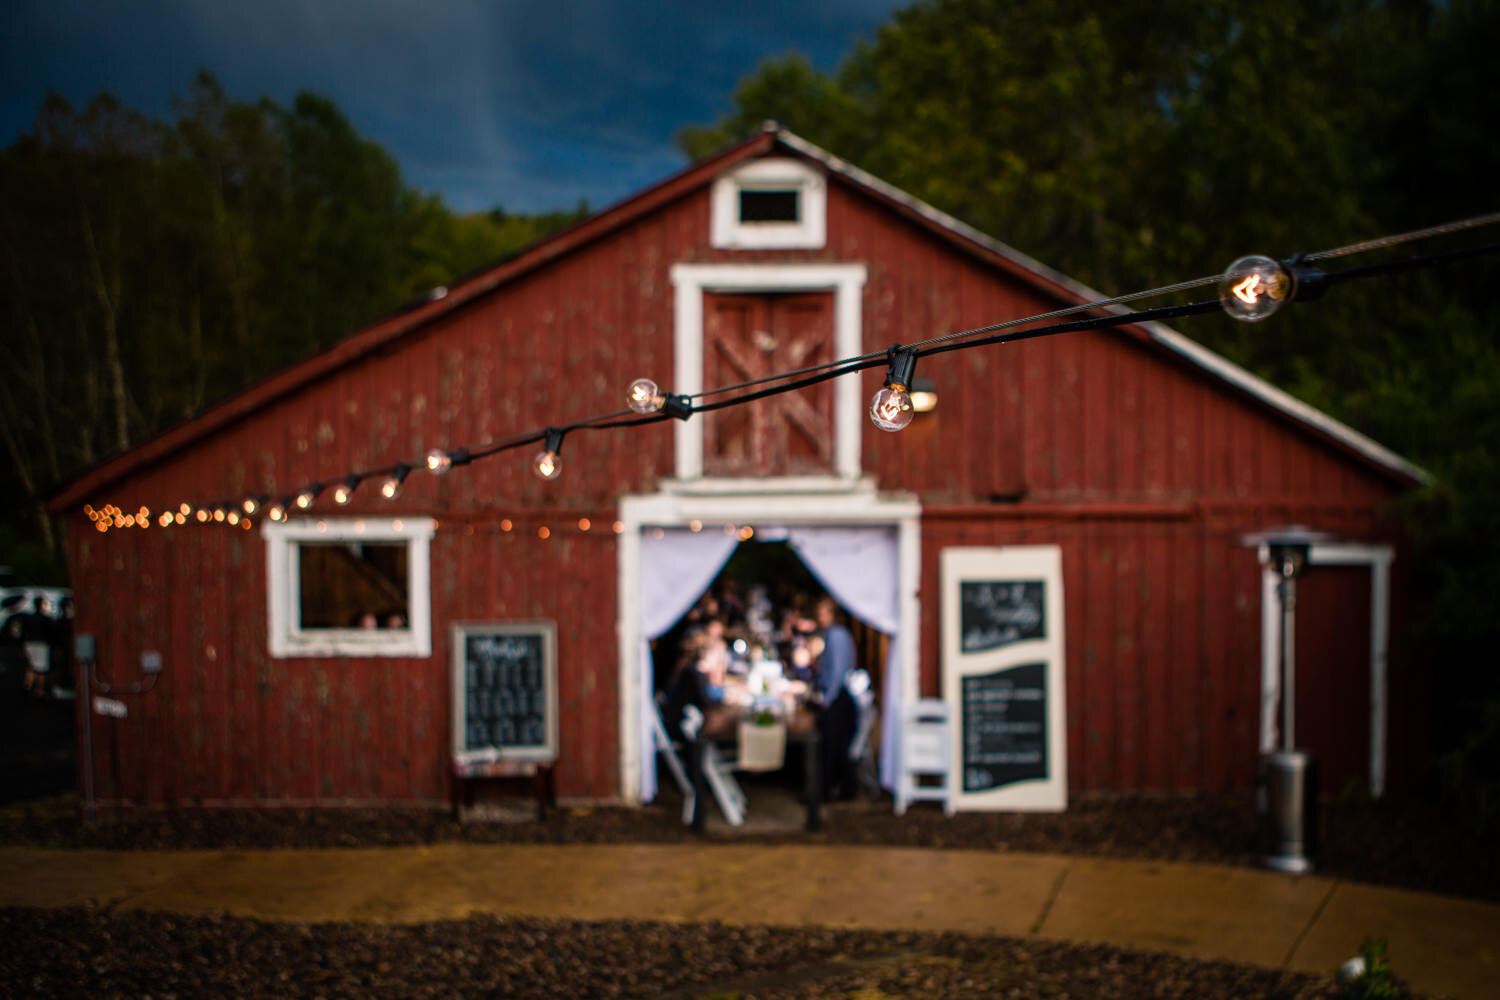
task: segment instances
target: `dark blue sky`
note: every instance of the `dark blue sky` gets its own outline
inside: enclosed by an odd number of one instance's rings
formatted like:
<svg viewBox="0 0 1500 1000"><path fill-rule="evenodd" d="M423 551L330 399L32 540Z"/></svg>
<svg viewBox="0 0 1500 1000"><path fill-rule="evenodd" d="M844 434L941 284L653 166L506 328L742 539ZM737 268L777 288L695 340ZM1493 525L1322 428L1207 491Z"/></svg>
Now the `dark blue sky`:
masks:
<svg viewBox="0 0 1500 1000"><path fill-rule="evenodd" d="M869 38L901 3L893 0L765 0L756 4L712 0L245 0L147 0L121 4L84 0L5 0L0 5L0 145L29 128L45 94L53 89L79 106L106 90L131 107L165 119L200 67L216 74L232 99L267 97L287 105L298 91L311 90L335 100L362 134L396 155L409 184L442 194L453 208L475 211L499 204L519 213L571 207L582 197L599 209L683 166L672 137L683 125L709 122L726 109L736 83L768 56L799 51L824 71L834 69L860 36Z"/></svg>

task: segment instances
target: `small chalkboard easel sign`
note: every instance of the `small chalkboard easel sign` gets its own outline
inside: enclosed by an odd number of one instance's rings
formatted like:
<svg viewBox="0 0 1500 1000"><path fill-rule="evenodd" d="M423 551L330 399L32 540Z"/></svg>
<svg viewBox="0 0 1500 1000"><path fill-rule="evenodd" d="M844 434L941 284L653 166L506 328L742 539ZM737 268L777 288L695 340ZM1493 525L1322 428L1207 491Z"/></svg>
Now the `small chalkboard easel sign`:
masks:
<svg viewBox="0 0 1500 1000"><path fill-rule="evenodd" d="M556 628L553 622L524 622L520 623L460 624L452 625L453 754L456 772L482 771L482 765L504 762L552 763L558 753Z"/></svg>

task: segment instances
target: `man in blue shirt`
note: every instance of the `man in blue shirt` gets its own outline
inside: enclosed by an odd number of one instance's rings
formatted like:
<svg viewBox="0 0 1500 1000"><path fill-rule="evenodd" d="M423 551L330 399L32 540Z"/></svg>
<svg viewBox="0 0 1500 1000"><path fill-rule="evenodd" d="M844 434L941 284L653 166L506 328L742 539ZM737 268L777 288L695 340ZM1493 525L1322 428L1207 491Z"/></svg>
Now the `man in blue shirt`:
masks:
<svg viewBox="0 0 1500 1000"><path fill-rule="evenodd" d="M824 709L820 722L825 795L829 798L853 798L854 786L848 760L848 750L855 728L855 704L846 687L846 681L855 667L856 652L853 636L849 629L838 621L838 606L832 598L824 596L817 604L816 617L823 634L824 647L818 661L815 685Z"/></svg>

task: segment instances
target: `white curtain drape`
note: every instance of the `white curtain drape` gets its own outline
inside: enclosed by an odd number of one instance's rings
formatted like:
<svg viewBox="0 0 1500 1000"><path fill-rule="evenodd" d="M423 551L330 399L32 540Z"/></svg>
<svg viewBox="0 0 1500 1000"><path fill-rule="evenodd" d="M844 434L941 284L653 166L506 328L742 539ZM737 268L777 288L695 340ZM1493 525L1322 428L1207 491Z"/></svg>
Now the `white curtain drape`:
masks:
<svg viewBox="0 0 1500 1000"><path fill-rule="evenodd" d="M685 529L647 529L642 532L640 548L640 597L641 619L640 672L641 708L640 714L641 764L640 787L642 801L653 801L657 791L656 757L651 715L655 711L653 662L649 643L667 632L694 604L709 587L738 544L737 537L718 531L693 532Z"/></svg>
<svg viewBox="0 0 1500 1000"><path fill-rule="evenodd" d="M872 527L799 527L788 529L788 543L838 603L868 625L891 637L882 690L882 716L879 770L882 786L892 789L895 776L899 720L896 713L902 664L899 654L900 609L899 584L900 573L898 539L895 529Z"/></svg>

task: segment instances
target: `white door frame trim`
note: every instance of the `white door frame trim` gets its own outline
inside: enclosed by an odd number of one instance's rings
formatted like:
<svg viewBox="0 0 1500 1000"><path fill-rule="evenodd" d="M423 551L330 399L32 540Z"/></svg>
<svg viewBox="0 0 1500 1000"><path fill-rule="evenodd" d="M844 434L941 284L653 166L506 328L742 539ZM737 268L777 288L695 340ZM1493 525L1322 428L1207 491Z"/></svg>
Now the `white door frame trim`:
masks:
<svg viewBox="0 0 1500 1000"><path fill-rule="evenodd" d="M1366 566L1371 570L1369 695L1370 705L1369 786L1372 795L1380 797L1385 791L1387 752L1387 680L1389 635L1390 569L1395 552L1390 545L1347 543L1319 543L1310 546L1308 566ZM1260 738L1262 754L1278 750L1277 708L1280 698L1281 613L1277 587L1281 578L1270 562L1268 547L1263 545L1257 550L1262 572L1261 580L1262 602L1261 644L1262 685Z"/></svg>
<svg viewBox="0 0 1500 1000"><path fill-rule="evenodd" d="M618 537L618 645L620 772L621 797L627 802L639 803L643 721L640 717L643 694L640 673L641 614L639 581L642 531L657 528L683 528L700 521L703 531L719 531L723 525L774 527L807 525L888 526L897 530L900 583L900 631L897 642L902 667L900 697L904 704L916 699L919 689L921 537L920 503L914 497L878 495L871 491L856 491L841 497L797 494L709 495L667 493L621 497L619 508L622 530Z"/></svg>

